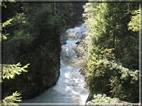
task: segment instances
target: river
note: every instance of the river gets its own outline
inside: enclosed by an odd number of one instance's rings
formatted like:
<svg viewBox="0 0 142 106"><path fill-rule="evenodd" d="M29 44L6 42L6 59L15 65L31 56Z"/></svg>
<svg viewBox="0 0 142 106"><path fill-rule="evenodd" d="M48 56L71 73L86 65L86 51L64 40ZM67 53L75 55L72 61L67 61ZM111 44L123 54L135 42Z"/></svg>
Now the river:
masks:
<svg viewBox="0 0 142 106"><path fill-rule="evenodd" d="M78 42L85 37L85 34L88 30L87 25L83 23L79 26L74 28L71 28L66 31L67 33L68 39L66 40L66 44L62 45L61 57L60 62L61 67L60 68L60 76L56 85L47 90L40 95L32 99L24 101L21 103L18 104L22 106L24 105L28 106L35 105L73 105L85 105L85 103L89 94L88 90L84 87L85 85L85 79L83 75L81 75L80 71L81 67L77 66L72 62L70 61L74 61L74 62L78 59L76 53L73 48L76 47Z"/></svg>

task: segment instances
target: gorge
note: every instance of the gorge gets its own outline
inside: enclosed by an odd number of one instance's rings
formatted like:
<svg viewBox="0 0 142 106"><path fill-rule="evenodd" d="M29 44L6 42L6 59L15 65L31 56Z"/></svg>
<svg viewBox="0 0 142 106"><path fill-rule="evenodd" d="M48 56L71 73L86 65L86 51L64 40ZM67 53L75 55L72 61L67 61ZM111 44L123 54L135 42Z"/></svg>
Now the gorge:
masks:
<svg viewBox="0 0 142 106"><path fill-rule="evenodd" d="M60 60L60 66L61 64L60 71L60 76L58 81L56 85L47 90L42 94L41 95L29 100L24 101L21 103L20 104L22 105L36 103L36 104L45 103L49 103L51 104L56 103L54 104L62 103L85 104L85 102L89 94L87 89L85 87L84 89L85 83L85 79L83 75L82 76L79 70L82 68L76 65L72 62L70 61L74 61L74 62L78 59L76 53L76 52L72 49L78 45L75 43L79 43L85 36L85 34L88 30L87 25L85 24L81 24L79 27L71 28L66 31L66 36L69 36L67 39L66 42L66 44L62 45L61 55ZM68 35L73 34L74 34L74 36L70 36Z"/></svg>

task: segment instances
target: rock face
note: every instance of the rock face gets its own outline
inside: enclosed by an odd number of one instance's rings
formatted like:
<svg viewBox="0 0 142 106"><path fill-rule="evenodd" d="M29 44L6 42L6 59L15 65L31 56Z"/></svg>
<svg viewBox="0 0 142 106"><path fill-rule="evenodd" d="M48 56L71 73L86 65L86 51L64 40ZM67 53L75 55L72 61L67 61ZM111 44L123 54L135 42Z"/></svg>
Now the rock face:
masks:
<svg viewBox="0 0 142 106"><path fill-rule="evenodd" d="M61 45L62 45L66 44L67 36L66 37L66 32L65 31L61 34L60 39Z"/></svg>
<svg viewBox="0 0 142 106"><path fill-rule="evenodd" d="M10 95L14 92L16 91L20 92L22 96L22 100L32 98L40 94L46 89L51 87L54 85L55 85L59 78L60 72L60 53L61 49L60 40L60 34L61 33L53 31L55 32L53 34L45 35L49 32L44 31L44 33L40 33L43 35L40 35L35 38L30 40L27 37L26 39L23 37L16 39L18 38L14 38L10 40L3 43L3 63L6 64L14 64L19 62L23 65L30 63L30 65L28 68L28 72L26 73L22 73L21 75L17 75L14 80L9 80L5 79L2 84L2 90L3 88L2 95L3 99L6 96Z"/></svg>

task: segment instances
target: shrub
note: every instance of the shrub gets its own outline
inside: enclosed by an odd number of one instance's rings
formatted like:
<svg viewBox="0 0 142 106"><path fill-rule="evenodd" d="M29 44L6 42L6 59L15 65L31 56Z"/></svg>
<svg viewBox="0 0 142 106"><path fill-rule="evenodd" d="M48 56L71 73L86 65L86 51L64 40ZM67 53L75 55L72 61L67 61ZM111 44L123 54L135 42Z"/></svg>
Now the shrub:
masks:
<svg viewBox="0 0 142 106"><path fill-rule="evenodd" d="M131 70L122 66L122 65L118 63L111 59L109 58L114 56L113 55L113 54L109 52L108 51L110 50L105 50L107 51L102 51L99 53L98 54L100 55L95 54L91 55L88 62L88 67L87 80L89 84L90 90L92 93L97 92L102 92L111 96L112 97L116 97L122 99L120 100L124 100L134 102L138 102L138 94L139 96L138 88L139 90L138 83L138 70ZM110 53L110 55L108 54Z"/></svg>
<svg viewBox="0 0 142 106"><path fill-rule="evenodd" d="M125 102L121 103L123 102L121 101L117 98L112 98L105 95L107 94L94 94L93 99L92 100L87 102L87 106L95 106L93 105L98 106L106 106L114 104L112 105L117 106L121 106L119 105L126 106L131 106L131 105Z"/></svg>

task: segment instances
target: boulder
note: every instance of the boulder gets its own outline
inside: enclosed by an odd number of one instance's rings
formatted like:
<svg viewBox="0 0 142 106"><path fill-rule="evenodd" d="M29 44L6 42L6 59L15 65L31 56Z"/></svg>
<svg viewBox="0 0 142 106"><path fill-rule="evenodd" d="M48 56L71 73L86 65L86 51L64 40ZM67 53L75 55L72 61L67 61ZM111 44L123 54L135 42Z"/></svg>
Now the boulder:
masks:
<svg viewBox="0 0 142 106"><path fill-rule="evenodd" d="M61 56L61 57L63 60L64 61L75 58L77 58L76 53L72 48L71 45L67 44L66 45L62 45Z"/></svg>

